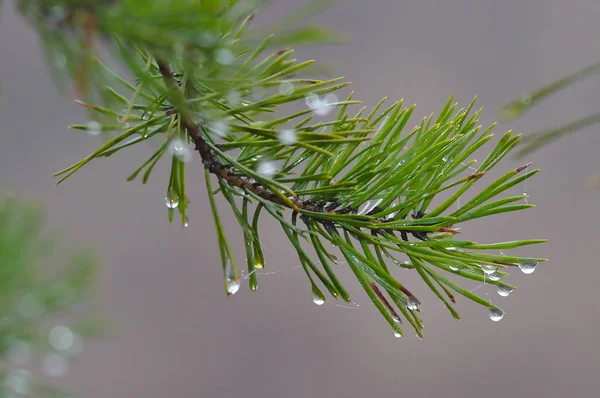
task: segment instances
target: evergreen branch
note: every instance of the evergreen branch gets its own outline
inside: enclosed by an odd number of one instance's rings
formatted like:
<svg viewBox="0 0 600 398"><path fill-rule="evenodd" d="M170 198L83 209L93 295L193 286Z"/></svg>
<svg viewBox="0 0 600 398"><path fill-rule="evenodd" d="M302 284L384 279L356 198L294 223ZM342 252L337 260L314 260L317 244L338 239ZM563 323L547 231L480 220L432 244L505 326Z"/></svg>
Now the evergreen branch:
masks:
<svg viewBox="0 0 600 398"><path fill-rule="evenodd" d="M488 252L544 242L534 239L487 244L455 239L462 224L477 218L526 209L532 205L517 203L525 197L502 195L538 172L523 164L488 184L461 206L458 201L517 145L521 136L505 133L478 166L471 156L492 140L491 127L482 130L478 120L481 110L473 111L474 101L461 110L451 97L435 120L432 114L407 132L407 125L416 107L404 107L401 100L385 108L383 99L368 113L366 106L354 112L351 107L358 104L353 92L341 101L334 95L349 84L341 78L322 80L300 76L314 61L296 61L287 47L262 56L276 38L247 31L256 9L237 1L187 2L166 5L161 1L130 0L126 2L91 4L78 11L95 23L88 27L105 39L135 81L130 82L85 50L85 69L77 57L69 56L69 71L89 70L90 87L101 93L102 103L94 106L88 100L78 102L100 120L71 127L97 134L112 131L117 135L81 161L55 174L63 181L92 160L112 156L156 136L165 140L127 180L132 180L142 173L145 184L159 159L170 154L171 172L165 197L170 221L178 209L184 227L188 225L185 180L189 146L192 142L202 162L222 260L226 292L233 295L239 288L240 275L217 210L217 194L225 197L243 233L251 291L257 288L259 270L266 266L257 224L263 213L276 219L296 252L310 284L313 302L323 304L326 290L332 297L352 301L330 264L338 261L324 243L337 246L370 299L399 337L401 316L422 336L419 301L394 275L395 267L413 270L457 319L455 292L488 308L493 320L501 318L502 311L455 282L454 277L494 284L504 292L514 288L500 280L508 269L519 266L527 274L543 259L492 254ZM85 45L76 28L82 19L63 18L60 26L49 28L57 42L79 48ZM287 23L275 27L288 44L309 38L321 39L323 31ZM280 116L281 106L304 101L309 108ZM32 20L47 29L47 8ZM337 109L337 114L329 120L314 121ZM213 190L211 176L218 178L218 188ZM71 36L56 36L56 32L66 30ZM257 205L250 220L250 204ZM174 27L173 15L182 16ZM307 242L320 264L307 250Z"/></svg>

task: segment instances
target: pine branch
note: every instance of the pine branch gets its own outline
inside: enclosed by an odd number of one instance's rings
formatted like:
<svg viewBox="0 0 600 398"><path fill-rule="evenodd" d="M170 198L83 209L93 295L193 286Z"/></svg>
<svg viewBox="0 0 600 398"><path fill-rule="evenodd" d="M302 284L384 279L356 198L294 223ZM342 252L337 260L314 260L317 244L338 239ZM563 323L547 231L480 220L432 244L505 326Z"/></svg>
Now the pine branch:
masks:
<svg viewBox="0 0 600 398"><path fill-rule="evenodd" d="M161 1L130 0L111 3L91 3L80 9L71 3L67 8L86 17L66 18L48 24L49 10L44 6L30 18L43 35L48 53L60 48L67 64L58 63L76 81L88 81L90 99L77 101L90 111L91 122L70 127L96 134L114 132L114 136L86 158L55 174L64 181L92 160L112 156L153 137L163 137L163 143L127 180L135 180L141 173L145 184L161 157L170 157L171 171L165 198L170 221L178 210L184 227L188 226L185 171L191 167L190 142L201 158L222 261L226 294L235 294L240 286L240 273L218 212L217 195L225 198L243 233L250 290L258 288L258 269L265 268L258 223L266 213L278 222L294 249L310 283L313 302L323 304L326 299L323 288L333 297L350 302L351 298L334 273L337 257L326 248L326 242L338 248L370 299L399 337L401 316L422 336L419 299L393 275L396 267L413 270L457 319L455 292L487 308L493 321L501 319L502 310L455 282L463 278L496 285L504 297L515 288L500 279L517 266L529 274L542 259L492 253L545 241L534 239L487 244L455 239L460 225L474 219L531 208L522 195L504 197L500 196L537 173L529 164L517 167L471 195L471 199L459 206L459 200L518 144L520 137L505 132L481 163L468 159L492 139L492 126L484 130L477 124L481 110L473 112L474 102L463 110L450 98L435 120L433 115L423 118L420 124L406 132L414 107L404 108L401 100L384 109L384 99L367 114L366 107L353 112L354 92L341 101L334 94L349 85L340 78L325 80L308 77L312 61L296 62L289 47L263 55L276 40L263 29L249 29L256 7L237 1L186 2L166 5ZM278 45L323 38L323 29L303 26L301 16L311 12L311 5L283 23L270 27L281 36ZM90 32L99 37L134 78L124 78L89 50ZM282 114L281 107L304 101L309 108ZM313 120L337 110L337 116L321 121ZM218 190L213 189L211 176L217 176ZM174 27L171 15L181 16ZM304 248L308 245L319 261Z"/></svg>

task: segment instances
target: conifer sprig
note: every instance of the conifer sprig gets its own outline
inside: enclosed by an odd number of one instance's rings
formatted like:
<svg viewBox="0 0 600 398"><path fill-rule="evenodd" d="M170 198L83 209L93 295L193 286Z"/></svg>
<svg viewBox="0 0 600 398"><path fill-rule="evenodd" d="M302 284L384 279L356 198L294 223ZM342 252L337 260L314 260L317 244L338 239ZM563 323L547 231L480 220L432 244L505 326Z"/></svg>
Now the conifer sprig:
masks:
<svg viewBox="0 0 600 398"><path fill-rule="evenodd" d="M88 157L57 173L60 183L92 160L107 157L159 136L163 144L127 179L147 181L159 159L168 158L172 166L165 199L171 221L178 211L183 225L187 226L186 174L196 175L203 166L221 256L227 295L236 293L240 285L240 273L217 210L218 196L226 199L244 235L250 289L255 290L259 281L256 270L265 267L258 223L265 213L279 222L310 282L313 301L320 305L327 299L323 289L332 297L350 302L351 298L334 273L336 257L325 245L336 245L367 294L398 336L403 333L400 324L402 317L421 335L420 300L394 275L396 268L412 269L457 319L455 292L488 308L493 321L502 318L502 310L458 284L464 278L496 285L503 296L515 288L501 280L512 269L532 270L545 259L503 255L498 251L544 242L538 239L484 244L456 238L469 220L531 208L522 195L506 196L508 190L539 172L523 164L475 191L474 186L518 144L520 136L506 132L480 164L470 158L492 139L491 128L481 129L478 120L481 110L473 111L474 101L463 110L450 98L437 117L426 117L414 128L407 127L415 106L406 108L400 100L385 107L385 98L368 112L351 93L342 101L335 95L349 84L341 78L325 80L309 77L310 61L299 62L292 58L293 50L285 48L270 52L269 46L276 38L270 35L259 41L249 27L257 6L247 10L248 2L214 0L205 2L179 1L172 8L159 1L143 2L133 0L92 5L76 11L88 16L65 20L66 26L93 19L92 32L100 37L126 67L131 77L123 77L90 51L75 29L72 37L60 36L61 42L86 51L85 68L76 56L66 69L78 83L89 81L98 105L89 100L78 102L91 111L92 122L71 127L97 134L110 131L114 135ZM321 38L322 30L286 23L293 31L281 33L286 41ZM176 27L168 15L186 15ZM203 164L188 162L196 151ZM47 20L47 11L37 13L42 24Z"/></svg>

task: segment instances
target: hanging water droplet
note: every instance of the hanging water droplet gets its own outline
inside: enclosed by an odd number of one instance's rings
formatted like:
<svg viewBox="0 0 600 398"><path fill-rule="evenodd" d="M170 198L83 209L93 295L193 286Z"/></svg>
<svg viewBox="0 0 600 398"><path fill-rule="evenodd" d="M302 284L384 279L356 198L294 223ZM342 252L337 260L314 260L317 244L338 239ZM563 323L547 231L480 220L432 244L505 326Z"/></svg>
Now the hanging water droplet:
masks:
<svg viewBox="0 0 600 398"><path fill-rule="evenodd" d="M186 215L183 223L183 228L188 228L189 224L189 219Z"/></svg>
<svg viewBox="0 0 600 398"><path fill-rule="evenodd" d="M538 261L526 261L522 263L519 263L518 266L523 273L526 274L530 274L534 272L536 267L538 263L536 262Z"/></svg>
<svg viewBox="0 0 600 398"><path fill-rule="evenodd" d="M399 338L402 337L401 333L395 330L394 331L394 336L395 338Z"/></svg>
<svg viewBox="0 0 600 398"><path fill-rule="evenodd" d="M16 365L21 366L25 365L31 358L32 352L30 345L26 342L21 340L17 340L10 345L6 354L8 361Z"/></svg>
<svg viewBox="0 0 600 398"><path fill-rule="evenodd" d="M102 129L102 128L101 124L96 121L89 121L87 124L87 133L92 136L97 136L101 133Z"/></svg>
<svg viewBox="0 0 600 398"><path fill-rule="evenodd" d="M293 94L295 89L293 84L292 84L289 82L283 82L285 83L281 83L278 88L280 94L284 95L285 96L289 96Z"/></svg>
<svg viewBox="0 0 600 398"><path fill-rule="evenodd" d="M449 266L450 270L454 271L458 271L459 269L457 266L451 265Z"/></svg>
<svg viewBox="0 0 600 398"><path fill-rule="evenodd" d="M175 138L170 141L169 146L169 152L174 156L183 162L189 162L192 158L192 151L188 146L186 142L179 138Z"/></svg>
<svg viewBox="0 0 600 398"><path fill-rule="evenodd" d="M239 281L234 279L228 279L227 284L227 292L231 295L235 294L239 289L240 287Z"/></svg>
<svg viewBox="0 0 600 398"><path fill-rule="evenodd" d="M264 266L261 261L255 260L254 265L255 268L258 269L263 269Z"/></svg>
<svg viewBox="0 0 600 398"><path fill-rule="evenodd" d="M337 264L338 264L338 260L337 256L336 256L332 254L330 254L331 258L332 258L334 263Z"/></svg>
<svg viewBox="0 0 600 398"><path fill-rule="evenodd" d="M484 273L488 275L494 274L498 269L499 268L498 266L484 265L480 265L481 268Z"/></svg>
<svg viewBox="0 0 600 398"><path fill-rule="evenodd" d="M409 297L407 301L407 308L410 310L414 311L418 310L420 306L420 302L415 298L413 297Z"/></svg>
<svg viewBox="0 0 600 398"><path fill-rule="evenodd" d="M502 310L497 307L490 307L489 312L489 316L491 320L495 322L499 321L503 318L504 314Z"/></svg>
<svg viewBox="0 0 600 398"><path fill-rule="evenodd" d="M228 260L226 265L225 274L227 286L227 291L228 295L233 295L239 290L240 286L239 279L236 273L230 260Z"/></svg>
<svg viewBox="0 0 600 398"><path fill-rule="evenodd" d="M179 204L179 197L171 187L168 192L165 198L166 205L167 207L172 209L176 208Z"/></svg>
<svg viewBox="0 0 600 398"><path fill-rule="evenodd" d="M333 94L328 94L323 100L317 99L317 100L310 109L317 115L320 116L324 116L328 114L333 108L332 104L337 102L337 97Z"/></svg>
<svg viewBox="0 0 600 398"><path fill-rule="evenodd" d="M258 166L257 171L262 177L269 178L273 177L276 174L277 170L276 166L273 162L267 161L262 161Z"/></svg>
<svg viewBox="0 0 600 398"><path fill-rule="evenodd" d="M392 317L393 321L397 323L401 323L401 321L399 317L395 315L392 315Z"/></svg>
<svg viewBox="0 0 600 398"><path fill-rule="evenodd" d="M508 297L512 292L513 290L514 289L508 286L503 286L501 285L497 287L497 291L499 295L503 297Z"/></svg>
<svg viewBox="0 0 600 398"><path fill-rule="evenodd" d="M317 305L322 305L325 303L325 299L324 296L317 291L313 290L312 293L312 301Z"/></svg>
<svg viewBox="0 0 600 398"><path fill-rule="evenodd" d="M501 279L501 275L496 272L492 272L494 273L488 275L488 278L492 281L497 281Z"/></svg>
<svg viewBox="0 0 600 398"><path fill-rule="evenodd" d="M52 328L48 335L48 340L50 344L55 350L59 351L68 350L74 342L74 334L69 328L65 326L60 325Z"/></svg>
<svg viewBox="0 0 600 398"><path fill-rule="evenodd" d="M289 146L294 145L297 141L297 133L292 129L287 129L279 132L278 137L279 142L283 145Z"/></svg>
<svg viewBox="0 0 600 398"><path fill-rule="evenodd" d="M67 359L63 356L56 353L52 353L47 355L42 362L42 369L48 376L53 377L60 377L64 376L68 373L69 369L69 363Z"/></svg>
<svg viewBox="0 0 600 398"><path fill-rule="evenodd" d="M232 64L234 60L234 55L232 51L228 49L224 48L221 48L216 50L214 56L216 61L221 64L226 66Z"/></svg>
<svg viewBox="0 0 600 398"><path fill-rule="evenodd" d="M217 135L217 136L222 138L226 136L229 132L229 128L227 124L225 122L221 121L212 121L208 127L210 131Z"/></svg>

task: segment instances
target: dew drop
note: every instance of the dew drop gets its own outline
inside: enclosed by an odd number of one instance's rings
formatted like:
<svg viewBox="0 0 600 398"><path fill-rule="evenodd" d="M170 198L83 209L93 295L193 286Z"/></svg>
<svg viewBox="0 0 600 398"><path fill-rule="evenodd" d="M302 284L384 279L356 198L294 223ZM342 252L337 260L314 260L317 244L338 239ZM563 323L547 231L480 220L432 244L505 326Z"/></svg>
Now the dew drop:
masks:
<svg viewBox="0 0 600 398"><path fill-rule="evenodd" d="M179 198L173 189L169 189L169 190L165 198L165 202L167 207L172 209L176 208L179 204Z"/></svg>
<svg viewBox="0 0 600 398"><path fill-rule="evenodd" d="M336 256L332 254L330 255L333 260L335 264L338 264L338 260L337 256Z"/></svg>
<svg viewBox="0 0 600 398"><path fill-rule="evenodd" d="M41 316L45 311L45 309L39 299L32 293L28 293L22 298L17 307L17 313L24 318L29 319L33 319Z"/></svg>
<svg viewBox="0 0 600 398"><path fill-rule="evenodd" d="M188 228L189 224L189 219L186 215L183 223L183 228Z"/></svg>
<svg viewBox="0 0 600 398"><path fill-rule="evenodd" d="M505 286L498 286L497 289L498 294L503 297L507 297L511 294L513 290L511 287Z"/></svg>
<svg viewBox="0 0 600 398"><path fill-rule="evenodd" d="M27 342L21 340L17 340L10 345L6 354L8 361L16 365L21 366L25 365L31 358L32 354L32 350L30 346Z"/></svg>
<svg viewBox="0 0 600 398"><path fill-rule="evenodd" d="M492 321L497 322L501 320L503 318L504 314L502 310L496 307L490 307L489 312L489 316Z"/></svg>
<svg viewBox="0 0 600 398"><path fill-rule="evenodd" d="M394 331L394 336L395 338L399 338L402 337L401 333L397 331Z"/></svg>
<svg viewBox="0 0 600 398"><path fill-rule="evenodd" d="M98 136L101 132L102 128L101 124L96 121L91 121L87 123L87 133L92 136Z"/></svg>
<svg viewBox="0 0 600 398"><path fill-rule="evenodd" d="M69 328L65 326L60 325L52 328L48 335L48 340L50 344L55 350L60 351L68 350L74 342L74 334Z"/></svg>
<svg viewBox="0 0 600 398"><path fill-rule="evenodd" d="M221 121L213 121L208 127L213 133L220 137L224 137L228 134L229 130L228 126L225 122Z"/></svg>
<svg viewBox="0 0 600 398"><path fill-rule="evenodd" d="M527 261L525 262L517 264L521 271L525 274L530 274L534 272L536 267L538 263L535 261Z"/></svg>
<svg viewBox="0 0 600 398"><path fill-rule="evenodd" d="M488 275L494 274L497 271L499 267L495 266L485 265L480 265L481 268L484 273Z"/></svg>
<svg viewBox="0 0 600 398"><path fill-rule="evenodd" d="M215 60L219 63L223 65L230 65L233 63L234 59L234 55L231 50L224 48L220 48L215 51Z"/></svg>
<svg viewBox="0 0 600 398"><path fill-rule="evenodd" d="M278 137L279 142L284 145L289 146L294 145L297 141L297 133L292 129L287 129L279 132Z"/></svg>
<svg viewBox="0 0 600 398"><path fill-rule="evenodd" d="M312 301L317 305L322 305L325 303L325 299L322 294L314 290L312 292Z"/></svg>
<svg viewBox="0 0 600 398"><path fill-rule="evenodd" d="M501 275L496 272L492 272L494 273L488 275L488 278L492 281L497 281L501 279Z"/></svg>
<svg viewBox="0 0 600 398"><path fill-rule="evenodd" d="M259 261L255 261L254 264L255 269L263 269L264 265L260 262Z"/></svg>
<svg viewBox="0 0 600 398"><path fill-rule="evenodd" d="M240 103L241 99L241 94L236 90L231 90L227 95L227 102L231 107L235 106Z"/></svg>
<svg viewBox="0 0 600 398"><path fill-rule="evenodd" d="M60 377L64 376L68 373L69 369L69 361L63 356L56 353L52 353L47 355L42 362L42 369L48 376L53 377Z"/></svg>
<svg viewBox="0 0 600 398"><path fill-rule="evenodd" d="M192 150L188 146L186 142L179 138L175 138L170 141L169 148L169 152L178 159L184 162L189 162L192 158Z"/></svg>
<svg viewBox="0 0 600 398"><path fill-rule="evenodd" d="M401 322L400 318L394 315L392 315L392 318L394 322L399 323Z"/></svg>
<svg viewBox="0 0 600 398"><path fill-rule="evenodd" d="M233 295L239 290L240 286L239 280L233 267L230 260L228 260L225 271L226 277L227 287L227 291L228 295Z"/></svg>
<svg viewBox="0 0 600 398"><path fill-rule="evenodd" d="M256 86L252 88L251 93L251 97L254 101L258 101L266 97L267 93L267 89L265 87L261 86Z"/></svg>
<svg viewBox="0 0 600 398"><path fill-rule="evenodd" d="M218 39L216 35L211 32L204 32L200 35L199 39L200 45L205 48L213 47L217 42Z"/></svg>
<svg viewBox="0 0 600 398"><path fill-rule="evenodd" d="M262 177L269 178L273 177L276 174L277 170L276 166L273 162L267 161L262 161L258 166L257 171Z"/></svg>
<svg viewBox="0 0 600 398"><path fill-rule="evenodd" d="M293 85L289 82L283 82L285 83L281 83L278 88L280 94L284 95L285 96L289 96L293 94L295 89Z"/></svg>
<svg viewBox="0 0 600 398"><path fill-rule="evenodd" d="M305 102L306 104L311 110L316 108L321 102L317 94L311 93L305 97Z"/></svg>
<svg viewBox="0 0 600 398"><path fill-rule="evenodd" d="M30 386L32 375L31 377L31 373L23 369L16 369L8 372L5 381L6 385L15 392L22 395L28 395L31 385Z"/></svg>
<svg viewBox="0 0 600 398"><path fill-rule="evenodd" d="M450 270L454 271L458 271L459 269L459 268L453 265L451 265L449 266Z"/></svg>
<svg viewBox="0 0 600 398"><path fill-rule="evenodd" d="M415 298L413 297L409 297L407 303L407 308L410 310L414 311L418 310L420 306L420 302Z"/></svg>

